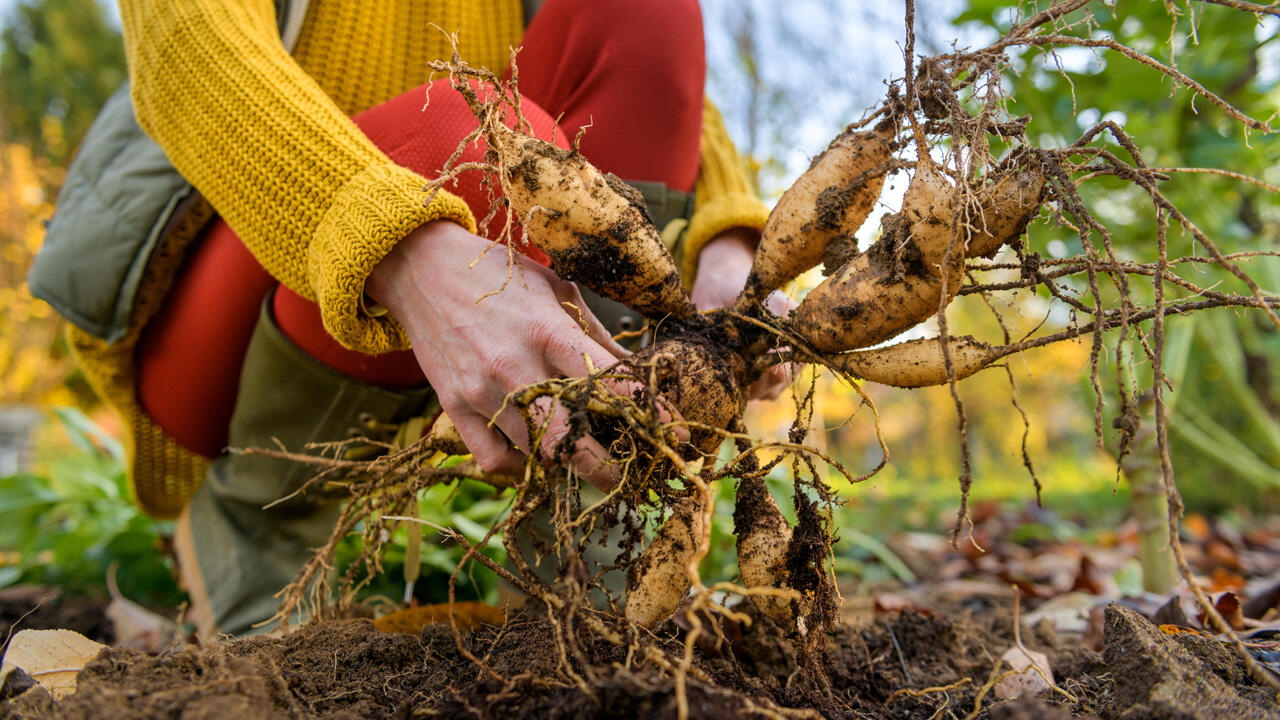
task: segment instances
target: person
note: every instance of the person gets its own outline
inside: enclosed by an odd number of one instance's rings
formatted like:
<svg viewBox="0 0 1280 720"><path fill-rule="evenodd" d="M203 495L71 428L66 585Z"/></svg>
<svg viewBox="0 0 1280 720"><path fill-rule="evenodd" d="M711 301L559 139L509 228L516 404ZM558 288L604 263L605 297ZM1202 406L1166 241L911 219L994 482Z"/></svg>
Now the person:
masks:
<svg viewBox="0 0 1280 720"><path fill-rule="evenodd" d="M120 7L137 120L210 208L185 214L147 267L128 336L112 344L74 327L70 337L91 381L128 419L133 484L143 506L161 515L181 507L174 543L199 632L247 633L275 613L274 595L328 536L338 508L315 493L294 494L311 472L299 464L227 452L226 447L304 446L309 442L404 430L408 419L446 412L484 470L511 471L530 453L522 421L501 402L508 392L532 381L586 373L584 354L598 367L610 365L623 353L592 313L583 333L579 290L551 274L534 252L516 257L521 279L477 303L508 276L507 253L483 253L500 217L480 227L491 202L479 173L466 173L425 202L424 180L435 175L476 121L445 78L432 78L426 61L450 56L453 33L467 62L510 74L509 47L521 46L517 59L524 112L535 134L562 144L586 126L580 149L591 162L641 189L665 238L681 235L682 267L696 305L703 309L728 305L743 285L766 210L752 192L718 113L703 97L705 66L701 17L696 0L548 0L543 3L310 0L291 56L281 44L272 0L121 0ZM594 482L607 485L611 471L599 445L582 445L565 462ZM756 387L757 395L776 395L785 380L774 375ZM471 145L462 160L483 158L483 146ZM550 432L544 454L559 440Z"/></svg>

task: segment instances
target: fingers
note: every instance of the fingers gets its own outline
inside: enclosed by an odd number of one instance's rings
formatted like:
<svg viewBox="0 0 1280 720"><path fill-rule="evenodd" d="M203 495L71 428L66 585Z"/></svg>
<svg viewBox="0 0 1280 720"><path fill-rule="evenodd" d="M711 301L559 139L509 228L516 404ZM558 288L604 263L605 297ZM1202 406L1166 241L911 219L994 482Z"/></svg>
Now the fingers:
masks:
<svg viewBox="0 0 1280 720"><path fill-rule="evenodd" d="M616 364L619 358L606 345L583 333L580 326L570 325L559 329L548 337L545 349L546 360L553 372L565 377L583 377L593 371L603 370Z"/></svg>
<svg viewBox="0 0 1280 720"><path fill-rule="evenodd" d="M537 454L544 462L564 464L599 489L606 492L616 484L618 471L604 448L588 435L577 439L571 452L561 452L560 445L571 430L564 408L544 397L529 408L538 442ZM535 452L529 433L529 425L516 409L509 407L503 409L494 420L488 436L498 438L504 452L499 464L504 468L513 466L515 470L508 470L508 474L518 474L527 459L525 453ZM498 468L487 468L478 453L473 452L481 467L496 472ZM487 449L492 456L498 452L494 446L488 444ZM519 452L512 450L506 443L507 437Z"/></svg>
<svg viewBox="0 0 1280 720"><path fill-rule="evenodd" d="M576 284L557 279L552 285L555 294L562 307L578 325L580 330L585 330L587 337L605 349L616 358L628 357L631 353L617 343L605 327L588 307Z"/></svg>
<svg viewBox="0 0 1280 720"><path fill-rule="evenodd" d="M545 459L565 464L598 489L606 492L617 484L619 470L605 448L594 438L585 435L574 440L573 449L563 453L561 445L572 429L567 413L561 405L551 402L550 398L543 398L531 409L540 420L542 431L540 451Z"/></svg>
<svg viewBox="0 0 1280 720"><path fill-rule="evenodd" d="M564 376L572 377L585 375L591 370L599 370L615 363L616 359L609 356L604 348L590 339L579 334L575 337L561 337L548 344L547 357L556 371ZM672 404L658 397L656 405L660 422L667 424L677 423L673 428L678 442L687 442L689 438L688 428L680 424L680 415ZM646 387L643 382L614 377L606 377L601 382L617 396L630 398L640 397ZM588 368L584 355L590 358L592 367Z"/></svg>
<svg viewBox="0 0 1280 720"><path fill-rule="evenodd" d="M513 475L518 475L524 466L524 457L511 448L502 432L488 425L488 420L473 412L463 411L456 413L446 410L475 461L485 472Z"/></svg>
<svg viewBox="0 0 1280 720"><path fill-rule="evenodd" d="M752 400L773 400L780 396L781 392L791 383L796 367L789 362L769 367L748 389L748 397Z"/></svg>
<svg viewBox="0 0 1280 720"><path fill-rule="evenodd" d="M775 316L784 318L788 316L790 312L797 304L792 298L780 291L774 291L766 300L765 306Z"/></svg>
<svg viewBox="0 0 1280 720"><path fill-rule="evenodd" d="M694 279L690 295L692 301L699 310L704 311L730 306L742 290L750 271L754 256L755 241L759 234L745 228L731 228L714 237L702 247L699 256L698 269Z"/></svg>
<svg viewBox="0 0 1280 720"><path fill-rule="evenodd" d="M756 380L748 390L748 398L754 400L775 400L791 382L796 372L801 366L789 363L783 363L771 367ZM770 312L779 317L786 317L797 304L792 298L779 291L775 291L766 299L765 306Z"/></svg>

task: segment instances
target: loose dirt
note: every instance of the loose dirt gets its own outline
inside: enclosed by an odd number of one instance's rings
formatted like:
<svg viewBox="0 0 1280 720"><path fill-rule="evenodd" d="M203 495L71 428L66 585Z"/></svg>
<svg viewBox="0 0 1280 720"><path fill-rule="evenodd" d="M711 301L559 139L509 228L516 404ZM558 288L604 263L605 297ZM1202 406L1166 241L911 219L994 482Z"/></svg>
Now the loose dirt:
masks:
<svg viewBox="0 0 1280 720"><path fill-rule="evenodd" d="M562 658L546 615L530 608L515 614L503 628L485 626L457 637L448 625L429 625L417 634L382 633L368 620L337 620L311 624L281 638L250 638L200 647L189 644L155 656L118 648L107 650L81 673L77 693L55 704L38 689L0 703L0 718L334 718L476 717L481 718L665 718L677 715L676 687L618 647L581 634L583 656ZM1275 699L1250 681L1239 660L1216 640L1188 633L1168 635L1134 612L1113 604L1107 609L1103 653L1084 648L1077 636L1057 635L1043 625L1023 635L1030 648L1048 654L1059 688L1034 698L996 700L988 689L996 660L1012 643L1011 619L1005 607L958 609L946 614L919 609L880 614L862 627L838 626L820 647L822 675L802 673L794 657L799 638L785 636L769 619L753 614L751 624L722 620L720 642L705 636L697 643L693 666L705 679L689 678L687 690L690 718L757 718L766 701L832 718L1277 718ZM657 632L678 651L688 624L670 622ZM579 676L566 682L562 660ZM484 661L484 669L466 657L460 648Z"/></svg>

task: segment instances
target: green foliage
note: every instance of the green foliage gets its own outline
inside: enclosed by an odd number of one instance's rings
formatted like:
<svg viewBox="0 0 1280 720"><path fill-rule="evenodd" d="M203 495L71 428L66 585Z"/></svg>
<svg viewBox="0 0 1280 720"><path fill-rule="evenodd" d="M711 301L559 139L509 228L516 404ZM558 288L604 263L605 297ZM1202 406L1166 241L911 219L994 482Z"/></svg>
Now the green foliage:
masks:
<svg viewBox="0 0 1280 720"><path fill-rule="evenodd" d="M439 485L428 488L419 495L419 518L428 524L422 526L421 565L420 575L415 584L415 597L421 603L439 603L448 601L448 581L464 554L463 548L435 528L447 528L459 533L472 543L479 543L490 528L506 514L510 505L510 492L496 493L489 485L464 480L460 485ZM404 523L397 523L391 538L383 547L382 561L384 570L360 592L361 597L383 596L399 602L403 595L406 542ZM456 599L461 600L482 600L495 605L499 602L499 580L492 571L472 561L456 579ZM360 557L362 548L357 529L338 548L337 564L340 574ZM491 538L485 546L484 554L501 565L507 559L500 534Z"/></svg>
<svg viewBox="0 0 1280 720"><path fill-rule="evenodd" d="M1249 133L1209 102L1172 87L1159 71L1111 52L1069 48L1052 55L1037 50L1024 52L1008 81L1011 114L1032 116L1028 134L1043 145L1060 146L1073 141L1099 120L1112 120L1133 138L1147 165L1159 167L1215 168L1257 177L1273 185L1280 182L1280 134ZM1172 392L1170 426L1174 465L1182 479L1181 488L1191 506L1213 511L1239 501L1241 493L1254 498L1275 497L1280 481L1280 337L1263 317L1219 311L1195 318L1170 318L1169 333L1184 333L1190 344ZM1156 3L1092 4L1095 37L1108 36L1179 69L1252 117L1268 121L1280 108L1280 68L1274 67L1279 34L1274 18L1262 24L1251 14L1205 3ZM1226 252L1276 250L1280 231L1280 205L1273 190L1217 175L1172 173L1159 189ZM1079 186L1082 199L1111 231L1120 256L1154 257L1156 219L1154 206L1130 185L1114 177L1100 177ZM1071 228L1038 224L1031 228L1031 246L1060 256L1081 251L1080 238ZM972 0L955 22L981 24L996 30L1006 30L1012 16L1007 2ZM1240 262L1268 293L1280 290L1280 261L1270 256ZM1197 284L1248 294L1247 288L1222 270L1206 266ZM1137 342L1123 350L1133 361L1128 393L1152 378ZM1170 257L1207 254L1189 234L1170 233ZM1114 378L1115 363L1107 363L1103 402L1115 409L1121 384ZM1136 301L1150 302L1154 292L1148 279L1130 278ZM1134 160L1106 134L1091 145L1105 144L1124 161ZM1169 6L1180 12L1172 36ZM1106 359L1115 358L1114 339L1110 339ZM1087 287L1077 286L1085 302L1091 302Z"/></svg>
<svg viewBox="0 0 1280 720"><path fill-rule="evenodd" d="M21 583L49 584L79 593L102 593L108 569L114 564L118 565L117 580L122 593L132 600L158 606L176 606L183 598L176 584L171 562L164 548L164 538L172 535L171 524L154 520L138 509L131 499L120 445L76 409L58 408L54 414L75 450L50 460L47 474L18 474L0 479L0 545L5 551L5 564L0 567L0 587Z"/></svg>
<svg viewBox="0 0 1280 720"><path fill-rule="evenodd" d="M0 120L7 124L10 137L57 164L65 163L104 102L126 79L125 59L119 31L110 25L98 0L21 0L6 19L0 40Z"/></svg>

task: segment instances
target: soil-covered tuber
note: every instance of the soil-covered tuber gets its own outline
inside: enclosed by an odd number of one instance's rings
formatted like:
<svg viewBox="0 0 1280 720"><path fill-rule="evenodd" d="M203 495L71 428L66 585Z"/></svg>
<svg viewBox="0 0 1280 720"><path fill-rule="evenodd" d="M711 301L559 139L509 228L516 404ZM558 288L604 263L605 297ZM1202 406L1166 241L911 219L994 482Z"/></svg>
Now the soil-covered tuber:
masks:
<svg viewBox="0 0 1280 720"><path fill-rule="evenodd" d="M626 304L650 317L683 316L693 313L693 306L684 291L675 263L649 218L644 202L638 191L611 175L600 172L575 150L563 150L540 139L524 136L509 130L501 151L507 196L517 216L523 218L528 239L550 257L553 271L563 279L589 284L603 295Z"/></svg>
<svg viewBox="0 0 1280 720"><path fill-rule="evenodd" d="M858 255L812 290L792 315L792 328L821 352L851 350L877 344L920 322L937 312L942 298L944 261L954 230L954 187L933 163L921 161L904 197L903 210L885 219L883 236L866 252ZM959 289L963 265L953 261L946 270L948 295L953 296Z"/></svg>
<svg viewBox="0 0 1280 720"><path fill-rule="evenodd" d="M689 563L707 530L700 495L694 495L674 506L670 515L650 545L630 568L628 582L628 592L625 614L628 620L644 627L652 627L673 615L694 582L689 575Z"/></svg>
<svg viewBox="0 0 1280 720"><path fill-rule="evenodd" d="M785 587L786 561L792 530L761 478L757 476L741 479L737 489L734 516L738 562L743 585L749 589L780 589ZM750 596L756 608L785 628L792 623L793 615L789 598L774 594L757 594Z"/></svg>
<svg viewBox="0 0 1280 720"><path fill-rule="evenodd" d="M746 287L737 304L741 310L749 307L822 261L827 246L834 240L850 238L866 219L881 191L890 162L895 132L895 124L887 119L871 130L857 131L849 128L836 137L782 196L770 214L760 241Z"/></svg>
<svg viewBox="0 0 1280 720"><path fill-rule="evenodd" d="M970 258L992 256L1005 244L1021 236L1025 231L1027 225L1039 209L1044 192L1046 178L1043 172L1038 170L1024 170L1003 174L990 181L977 192L978 212L968 221L975 230L969 237L965 255Z"/></svg>

